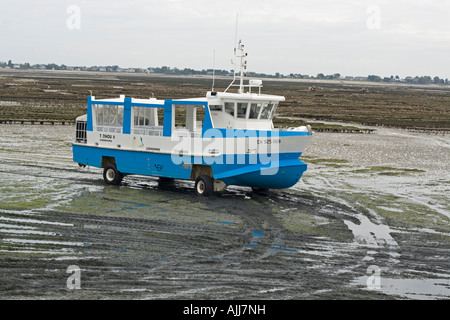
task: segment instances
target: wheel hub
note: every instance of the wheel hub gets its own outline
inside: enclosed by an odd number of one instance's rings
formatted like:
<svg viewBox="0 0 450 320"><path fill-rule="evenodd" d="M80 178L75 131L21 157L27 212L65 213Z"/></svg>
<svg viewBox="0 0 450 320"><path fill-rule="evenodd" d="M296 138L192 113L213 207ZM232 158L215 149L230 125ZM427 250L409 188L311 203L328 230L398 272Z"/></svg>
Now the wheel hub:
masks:
<svg viewBox="0 0 450 320"><path fill-rule="evenodd" d="M110 181L114 180L115 176L115 174L114 170L110 169L109 169L106 174L106 175L109 181L110 179Z"/></svg>
<svg viewBox="0 0 450 320"><path fill-rule="evenodd" d="M203 193L205 190L205 185L203 181L199 181L197 185L197 190L199 193Z"/></svg>

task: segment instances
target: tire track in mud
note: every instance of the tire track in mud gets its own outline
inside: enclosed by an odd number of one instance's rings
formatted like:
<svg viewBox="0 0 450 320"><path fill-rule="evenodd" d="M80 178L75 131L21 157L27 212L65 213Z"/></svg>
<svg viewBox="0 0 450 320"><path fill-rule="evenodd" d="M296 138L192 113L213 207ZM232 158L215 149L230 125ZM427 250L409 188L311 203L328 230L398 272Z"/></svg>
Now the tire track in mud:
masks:
<svg viewBox="0 0 450 320"><path fill-rule="evenodd" d="M212 297L220 297L224 295L235 298L269 296L276 291L278 297L291 297L307 295L308 290L323 287L324 281L304 276L303 269L314 268L314 257L323 250L314 237L288 231L267 205L268 200L272 206L298 207L300 201L293 195L280 193L261 195L254 195L246 190L239 189L219 195L213 199L192 199L190 190L182 186L172 187L166 186L161 190L141 182L141 188L150 192L165 193L167 203L174 199L189 200L193 206L205 206L209 212L223 211L238 218L240 223L184 221L178 223L147 218L130 218L95 214L59 212L55 209L50 211L37 209L32 211L32 215L47 222L46 227L39 226L42 232L54 232L57 236L57 242L38 242L34 237L26 236L22 240L36 241L35 249L62 250L64 261L57 258L34 259L35 270L40 270L39 262L47 264L49 259L63 279L64 268L71 263L84 265L84 286L94 288L88 295L96 296L97 292L126 290L131 286L158 288L144 291L150 298L192 297L197 294L202 297L206 293ZM46 166L38 166L40 170L47 170L36 175L58 180L66 178L54 174L55 170ZM57 293L61 293L61 278L45 284ZM80 183L91 182L83 179L84 173L74 170L77 174L70 179ZM303 206L307 208L318 199L309 198ZM126 187L134 187L137 179L132 179ZM300 249L304 252L305 259L297 257ZM66 243L77 243L75 247L65 248ZM18 167L13 174L19 175L24 171ZM117 201L104 195L102 199L108 201ZM36 273L35 277L43 279L46 275ZM309 246L315 241L315 249ZM139 297L144 292L138 291ZM325 246L330 245L327 239ZM318 276L323 279L328 277Z"/></svg>
<svg viewBox="0 0 450 320"><path fill-rule="evenodd" d="M314 176L309 184L302 182L294 189L255 194L247 188L232 187L210 198L195 198L191 182L178 181L172 184L159 184L158 179L135 176L126 177L120 187L104 186L100 170L78 168L67 156L49 163L51 156L39 153L33 161L23 162L20 158L12 159L5 150L0 150L0 171L4 179L0 185L8 196L14 196L15 189L23 197L38 198L31 206L17 204L13 209L0 207L0 296L8 298L64 298L211 299L279 299L318 298L381 299L397 297L370 290L354 280L367 277L367 267L373 264L382 266L382 276L419 277L425 274L437 278L448 273L448 241L444 231L441 239L430 231L429 236L419 229L413 230L397 226L388 230L395 243L383 242L383 234L375 232L368 238L357 238L357 226L387 226L386 220L367 208L356 196L370 194L333 180L335 172L310 172ZM81 290L76 292L67 291L68 265L78 265L81 269Z"/></svg>
<svg viewBox="0 0 450 320"><path fill-rule="evenodd" d="M280 296L295 297L309 287L303 280L301 268L310 263L298 262L298 247L308 250L306 243L313 242L314 238L286 231L271 209L265 206L267 196L256 196L254 201L244 190L244 199L234 193L226 193L213 199L193 199L185 193L189 190L179 188L160 191L150 188L149 192L163 192L170 198L190 200L193 205L205 205L211 213L224 207L227 213L238 217L241 221L238 225L219 222L180 222L156 221L149 218L133 218L91 214L38 210L32 210L31 215L36 219L42 218L47 224L39 229L44 232L50 230L58 235L58 241L63 245L70 242L78 244L72 254L66 254L63 261L53 258L35 259L35 270L40 270L38 262L47 263L48 259L59 262L53 267L62 275L66 265L86 260L84 287L96 288L89 291L89 295L94 297L102 291L126 290L131 286L159 288L137 292L140 296L145 292L150 298L203 296L205 292L212 297L228 296L238 298L264 295L269 296L275 291ZM45 285L52 288L52 292L61 293L61 278ZM269 199L277 205L282 202L277 195L268 195ZM50 243L44 247L55 250L61 246ZM35 247L41 247L44 243L37 243ZM262 209L255 212L255 205ZM37 279L46 276L36 274ZM321 287L316 283L312 288ZM103 197L108 201L116 201Z"/></svg>

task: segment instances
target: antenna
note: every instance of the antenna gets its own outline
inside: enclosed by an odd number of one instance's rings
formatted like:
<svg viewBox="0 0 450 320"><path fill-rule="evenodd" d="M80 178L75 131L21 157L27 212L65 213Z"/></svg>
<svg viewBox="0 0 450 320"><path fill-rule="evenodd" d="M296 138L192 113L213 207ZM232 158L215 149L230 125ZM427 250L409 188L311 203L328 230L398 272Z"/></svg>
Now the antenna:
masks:
<svg viewBox="0 0 450 320"><path fill-rule="evenodd" d="M241 45L241 41L237 42L237 38L238 20L238 15L236 12L236 16L235 35L235 44L234 53L235 59L232 59L231 62L233 66L233 79L229 86L226 88L224 92L227 92L230 87L233 86L233 85L236 80L236 67L238 55L237 56L238 46L240 49ZM241 88L238 90L240 91L243 89ZM242 65L242 61L241 59L241 63ZM241 85L242 87L242 83L241 81Z"/></svg>
<svg viewBox="0 0 450 320"><path fill-rule="evenodd" d="M214 92L215 78L215 50L213 50L213 61L212 80L213 80L212 83L212 92Z"/></svg>
<svg viewBox="0 0 450 320"><path fill-rule="evenodd" d="M237 32L238 28L238 15L236 12L236 18L235 33L235 51L237 47L237 38L238 30Z"/></svg>

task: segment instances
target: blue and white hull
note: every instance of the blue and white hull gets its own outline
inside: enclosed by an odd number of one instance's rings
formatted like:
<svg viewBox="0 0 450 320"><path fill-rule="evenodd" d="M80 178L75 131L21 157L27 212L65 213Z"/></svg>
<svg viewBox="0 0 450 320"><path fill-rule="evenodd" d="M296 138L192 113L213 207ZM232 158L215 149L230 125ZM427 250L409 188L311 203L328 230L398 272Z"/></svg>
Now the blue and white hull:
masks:
<svg viewBox="0 0 450 320"><path fill-rule="evenodd" d="M73 160L81 165L103 168L105 182L112 184L119 184L125 175L144 175L195 181L196 194L208 195L229 185L246 186L265 189L276 188L288 188L296 184L308 167L300 158L311 139L313 134L309 126L279 130L274 128L272 120L279 103L285 99L281 96L261 94L262 81L258 80L250 80L248 85L244 87L242 79L237 93L211 91L203 98L174 100L136 99L123 96L116 98L99 100L92 96L88 97L87 114L78 118L76 124L76 140L73 144ZM252 93L256 88L259 93Z"/></svg>

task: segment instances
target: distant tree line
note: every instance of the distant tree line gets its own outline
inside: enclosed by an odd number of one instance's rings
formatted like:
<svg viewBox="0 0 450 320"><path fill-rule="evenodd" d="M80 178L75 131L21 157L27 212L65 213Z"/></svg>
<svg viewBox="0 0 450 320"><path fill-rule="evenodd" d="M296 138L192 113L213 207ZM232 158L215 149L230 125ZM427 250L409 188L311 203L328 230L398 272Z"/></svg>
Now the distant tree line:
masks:
<svg viewBox="0 0 450 320"><path fill-rule="evenodd" d="M422 77L417 76L413 77L409 76L403 79L400 79L398 75L394 77L392 74L390 77L386 77L382 78L376 75L369 75L367 78L368 81L379 82L399 82L415 84L442 84L449 85L448 78L444 79L439 78L441 77L435 76L436 77L432 78L429 76L420 76Z"/></svg>
<svg viewBox="0 0 450 320"><path fill-rule="evenodd" d="M122 68L116 65L110 66L93 66L89 67L83 66L68 66L63 64L59 65L54 63L44 64L38 64L30 65L30 63L16 64L10 60L7 62L0 61L0 68L21 69L61 70L93 71L110 72L137 72L152 73L172 75L210 75L214 74L220 76L233 76L233 70L217 70L209 69L197 70L189 68L182 69L165 66L159 67L137 68ZM442 79L437 76L433 77L427 76L417 76L413 77L409 76L403 79L398 76L382 77L375 75L370 75L366 77L356 77L348 76L344 77L338 73L327 75L320 73L314 76L290 73L289 75L285 75L278 73L270 74L251 72L246 72L246 76L250 77L273 78L311 79L328 80L349 80L379 82L396 82L416 84L434 84L449 85L448 79Z"/></svg>
<svg viewBox="0 0 450 320"><path fill-rule="evenodd" d="M217 70L209 69L197 70L189 68L180 69L176 68L171 68L167 66L163 66L161 67L149 67L147 68L148 72L152 73L156 73L174 75L205 75L215 73L215 75L226 75L224 76L230 75L230 72L226 70Z"/></svg>

